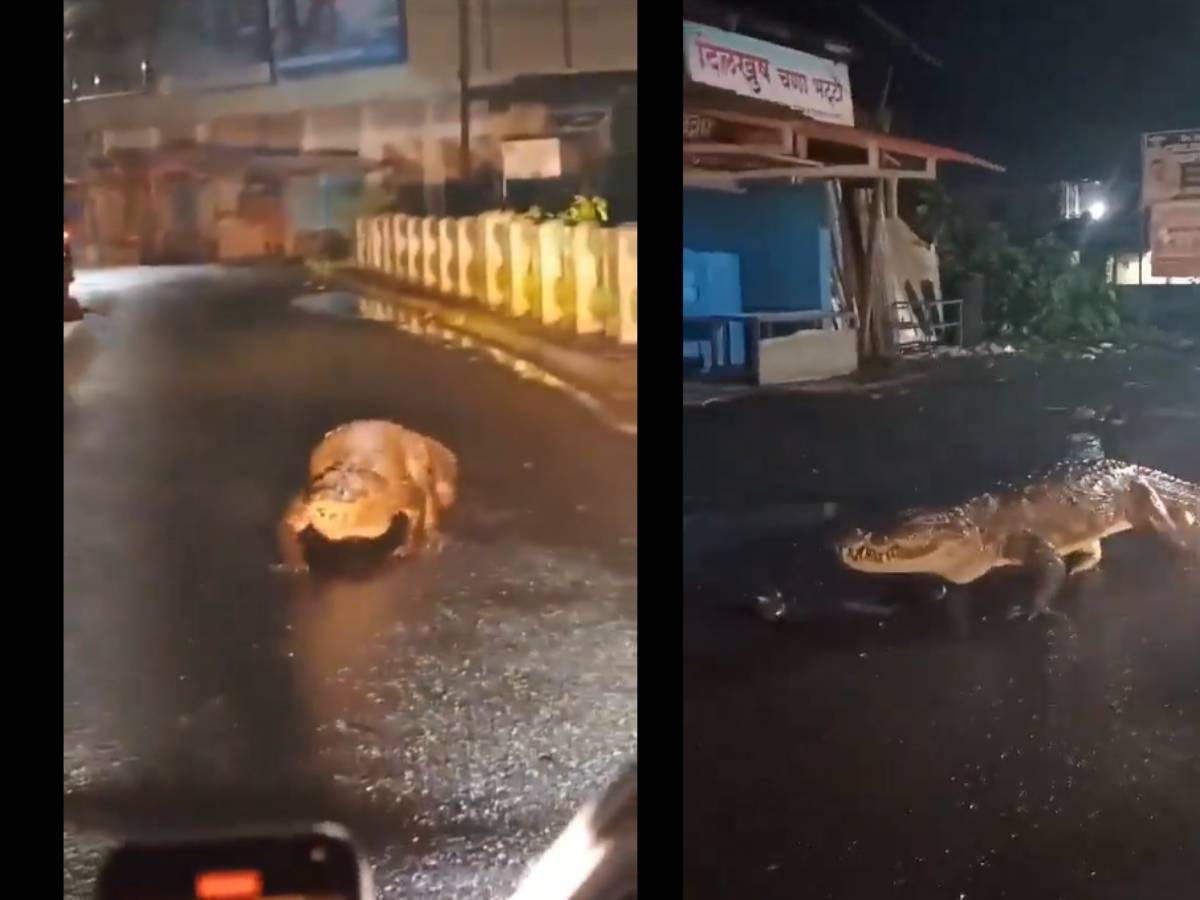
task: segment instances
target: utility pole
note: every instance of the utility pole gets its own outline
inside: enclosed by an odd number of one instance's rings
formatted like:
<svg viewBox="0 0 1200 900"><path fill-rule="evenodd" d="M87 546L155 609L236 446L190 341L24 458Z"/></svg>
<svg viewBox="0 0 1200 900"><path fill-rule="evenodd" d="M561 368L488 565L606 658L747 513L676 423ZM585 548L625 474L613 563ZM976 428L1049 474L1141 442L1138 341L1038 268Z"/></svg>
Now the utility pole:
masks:
<svg viewBox="0 0 1200 900"><path fill-rule="evenodd" d="M567 69L573 69L573 51L572 26L570 8L570 0L561 0L561 10L564 64Z"/></svg>
<svg viewBox="0 0 1200 900"><path fill-rule="evenodd" d="M471 166L470 143L470 66L471 58L469 0L458 0L460 108L460 129L459 172L461 181L465 183L469 179Z"/></svg>

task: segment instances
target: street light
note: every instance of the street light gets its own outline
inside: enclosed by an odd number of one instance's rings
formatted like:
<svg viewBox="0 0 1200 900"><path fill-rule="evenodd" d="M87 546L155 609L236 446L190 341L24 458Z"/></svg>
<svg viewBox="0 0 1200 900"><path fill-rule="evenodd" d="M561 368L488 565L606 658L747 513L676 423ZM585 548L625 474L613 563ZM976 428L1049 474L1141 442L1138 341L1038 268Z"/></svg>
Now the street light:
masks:
<svg viewBox="0 0 1200 900"><path fill-rule="evenodd" d="M1090 217L1093 221L1097 221L1103 219L1107 213L1108 209L1107 204L1102 200L1095 200L1088 205L1087 210Z"/></svg>

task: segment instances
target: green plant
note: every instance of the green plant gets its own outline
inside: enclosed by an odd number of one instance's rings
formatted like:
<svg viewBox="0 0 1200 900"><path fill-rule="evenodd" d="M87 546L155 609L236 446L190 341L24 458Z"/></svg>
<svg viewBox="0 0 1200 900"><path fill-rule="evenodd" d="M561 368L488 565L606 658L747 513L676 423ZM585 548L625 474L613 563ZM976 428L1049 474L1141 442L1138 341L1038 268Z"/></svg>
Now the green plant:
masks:
<svg viewBox="0 0 1200 900"><path fill-rule="evenodd" d="M918 192L913 214L913 229L937 248L944 297L963 297L973 276L981 276L984 283L983 319L988 332L995 336L1026 336L1052 339L1095 338L1112 334L1120 328L1115 291L1106 282L1103 272L1080 264L1073 249L1051 232L1027 241L1017 242L1000 225L970 220L940 186L929 186Z"/></svg>
<svg viewBox="0 0 1200 900"><path fill-rule="evenodd" d="M590 196L576 195L571 205L562 216L568 223L594 222L603 224L608 222L608 205L605 199L598 196Z"/></svg>
<svg viewBox="0 0 1200 900"><path fill-rule="evenodd" d="M558 219L568 224L577 224L587 222L606 224L609 218L607 201L603 197L576 195L568 208L558 213L550 213L535 205L521 215L525 218L537 223Z"/></svg>
<svg viewBox="0 0 1200 900"><path fill-rule="evenodd" d="M1120 329L1117 298L1114 288L1105 281L1103 274L1076 265L1071 269L1054 275L1049 282L1046 300L1031 318L1027 330L1031 333L1053 339L1070 338L1095 338L1111 335Z"/></svg>

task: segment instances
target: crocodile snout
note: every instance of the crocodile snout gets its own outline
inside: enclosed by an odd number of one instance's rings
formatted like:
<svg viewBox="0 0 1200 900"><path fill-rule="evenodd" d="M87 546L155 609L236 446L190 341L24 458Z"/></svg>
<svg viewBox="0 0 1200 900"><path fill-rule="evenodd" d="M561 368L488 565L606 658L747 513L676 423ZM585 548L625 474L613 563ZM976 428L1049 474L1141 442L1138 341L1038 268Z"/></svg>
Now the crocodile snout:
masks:
<svg viewBox="0 0 1200 900"><path fill-rule="evenodd" d="M841 558L850 560L861 559L871 551L871 533L864 530L856 528L841 536L835 543L836 550Z"/></svg>

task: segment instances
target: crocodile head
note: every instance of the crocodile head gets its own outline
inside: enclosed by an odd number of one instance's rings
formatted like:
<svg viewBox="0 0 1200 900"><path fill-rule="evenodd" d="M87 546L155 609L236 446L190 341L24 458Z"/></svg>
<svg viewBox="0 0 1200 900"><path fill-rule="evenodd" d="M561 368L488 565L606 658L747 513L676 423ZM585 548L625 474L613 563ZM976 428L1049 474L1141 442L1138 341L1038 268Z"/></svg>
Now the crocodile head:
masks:
<svg viewBox="0 0 1200 900"><path fill-rule="evenodd" d="M953 580L956 573L969 566L983 554L983 544L978 527L963 512L943 513L908 513L896 526L884 531L873 532L856 529L837 540L836 549L843 564L858 571L880 574L920 573L941 575Z"/></svg>
<svg viewBox="0 0 1200 900"><path fill-rule="evenodd" d="M403 502L395 490L389 490L387 481L376 473L361 469L336 468L315 479L303 499L308 523L325 538L336 541L351 538L371 539L381 537L391 529L397 516L411 514L410 503Z"/></svg>

